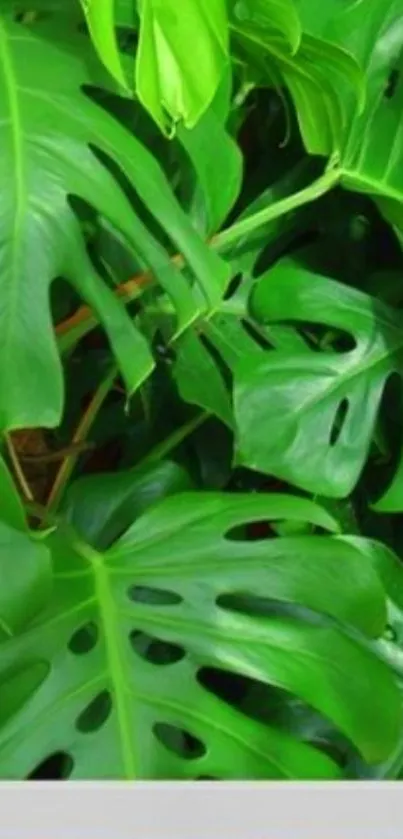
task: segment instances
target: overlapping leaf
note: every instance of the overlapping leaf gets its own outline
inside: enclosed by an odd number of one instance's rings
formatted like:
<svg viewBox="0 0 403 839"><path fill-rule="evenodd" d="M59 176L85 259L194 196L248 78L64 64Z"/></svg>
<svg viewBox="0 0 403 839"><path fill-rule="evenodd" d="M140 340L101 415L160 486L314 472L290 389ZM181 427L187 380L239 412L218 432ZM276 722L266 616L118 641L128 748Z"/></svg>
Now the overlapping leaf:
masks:
<svg viewBox="0 0 403 839"><path fill-rule="evenodd" d="M251 298L252 311L258 321L269 323L315 324L347 334L353 341L353 348L341 352L310 349L306 344L298 353L292 349L268 351L263 357L250 355L238 367L235 386L235 410L238 433L239 455L243 463L275 475L315 493L338 497L346 496L355 486L367 457L384 388L393 373L403 374L403 332L399 316L395 311L366 294L300 268L290 260L284 260L261 279Z"/></svg>
<svg viewBox="0 0 403 839"><path fill-rule="evenodd" d="M23 778L53 753L69 756L71 778L192 778L202 775L230 778L337 777L340 771L327 756L276 728L251 721L211 693L200 681L200 671L208 665L282 687L300 697L331 719L370 761L386 758L397 742L401 721L400 698L390 670L365 646L383 631L386 615L384 594L378 577L359 550L331 536L292 536L255 544L230 535L254 520L306 522L332 530L332 518L311 502L284 496L252 497L197 493L173 496L146 513L104 554L61 533L53 536L55 587L50 606L18 637L0 646L0 777ZM296 604L317 612L317 621L288 617L270 609L269 602ZM231 605L231 599L241 596L267 606L265 615Z"/></svg>
<svg viewBox="0 0 403 839"><path fill-rule="evenodd" d="M308 151L314 154L330 154L340 147L350 116L349 106L351 93L356 102L361 94L362 78L358 64L350 53L338 44L314 36L307 32L303 32L294 3L289 0L275 1L267 5L256 0L235 4L230 28L251 75L255 66L258 80L288 87L295 104L303 138Z"/></svg>
<svg viewBox="0 0 403 839"><path fill-rule="evenodd" d="M105 79L86 39L55 20L37 22L33 28L16 23L6 5L1 6L0 33L2 109L0 133L3 149L0 167L0 179L4 198L0 213L0 290L2 301L0 321L0 428L50 426L59 422L63 396L60 364L51 324L48 299L49 284L56 276L64 276L93 307L106 331L130 391L134 389L152 369L153 359L144 337L136 330L122 306L98 275L88 257L80 228L68 199L73 194L89 204L118 230L174 301L180 330L205 307L217 305L227 281L227 268L201 241L187 220L155 160L114 118L84 95L82 86L99 84ZM93 149L99 149L118 165L178 250L182 252L199 286L197 298L179 270L171 263L167 253L132 210L123 190Z"/></svg>
<svg viewBox="0 0 403 839"><path fill-rule="evenodd" d="M81 0L86 17L93 42L101 57L112 76L125 88L127 84L120 56L116 37L115 26L115 0Z"/></svg>
<svg viewBox="0 0 403 839"><path fill-rule="evenodd" d="M376 199L386 216L398 226L402 227L401 206L403 191L401 175L402 165L401 143L402 129L402 77L403 22L400 0L349 0L345 4L336 1L324 4L317 4L303 0L296 0L302 23L308 32L337 44L351 55L363 71L365 82L365 108L358 108L351 96L346 95L344 105L348 117L344 124L344 139L334 148L339 154L339 174L343 184L348 188L370 194Z"/></svg>
<svg viewBox="0 0 403 839"><path fill-rule="evenodd" d="M192 128L211 103L224 73L228 60L228 32L225 0L209 0L208 10L202 0L182 0L180 5L174 0L164 0L164 4L152 0L139 0L140 25L139 42L136 61L136 90L140 100L160 126L166 131L173 122L183 121L186 127Z"/></svg>
<svg viewBox="0 0 403 839"><path fill-rule="evenodd" d="M230 73L226 73L218 89L214 100L193 129L187 129L182 125L178 127L178 139L191 161L195 176L191 206L191 214L203 236L208 237L217 231L225 220L238 197L242 185L243 163L242 156L238 145L225 129L230 108L232 89L232 81Z"/></svg>

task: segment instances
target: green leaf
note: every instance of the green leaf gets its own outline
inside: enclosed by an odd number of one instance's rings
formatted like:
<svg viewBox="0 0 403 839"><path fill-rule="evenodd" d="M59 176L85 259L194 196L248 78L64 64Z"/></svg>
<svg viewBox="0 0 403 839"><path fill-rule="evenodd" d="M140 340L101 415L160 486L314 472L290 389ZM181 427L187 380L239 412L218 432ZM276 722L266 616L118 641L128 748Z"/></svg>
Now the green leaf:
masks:
<svg viewBox="0 0 403 839"><path fill-rule="evenodd" d="M302 351L273 350L241 361L236 372L234 402L240 460L245 465L277 476L311 492L336 497L343 497L349 494L357 482L367 457L384 388L391 375L396 372L401 375L403 332L398 313L366 294L300 268L290 260L284 260L260 279L251 299L251 312L260 323L290 323L302 327L307 323L343 331L354 341L354 348L343 352L310 350L306 345Z"/></svg>
<svg viewBox="0 0 403 839"><path fill-rule="evenodd" d="M19 631L46 605L51 589L51 576L50 553L46 546L28 534L9 526L5 521L0 520L0 632L10 636Z"/></svg>
<svg viewBox="0 0 403 839"><path fill-rule="evenodd" d="M137 5L135 0L115 0L115 22L117 26L125 27L130 29L137 28L138 24L138 20Z"/></svg>
<svg viewBox="0 0 403 839"><path fill-rule="evenodd" d="M149 375L154 363L149 344L133 323L123 306L98 274L87 253L85 240L68 198L75 195L95 209L122 235L146 269L150 270L174 302L178 318L177 332L182 330L204 310L216 307L228 280L228 267L202 242L177 203L160 167L147 150L115 119L83 93L82 87L106 84L105 77L85 37L71 30L66 23L44 19L31 28L16 23L7 13L7 4L0 16L0 83L2 115L0 134L3 146L0 180L5 197L0 218L1 241L0 252L1 333L0 388L3 395L0 410L0 429L57 425L64 405L61 368L49 311L49 285L55 277L64 276L93 308L106 332L130 393ZM169 254L135 214L122 188L98 155L98 150L117 165L177 250L183 253L191 282L172 263Z"/></svg>
<svg viewBox="0 0 403 839"><path fill-rule="evenodd" d="M241 55L252 68L256 67L258 80L279 87L283 84L287 86L294 101L303 139L307 149L312 154L330 155L341 146L350 117L351 93L356 100L361 97L363 80L359 66L351 54L338 45L299 31L298 38L294 21L297 17L295 7L288 2L274 4L284 12L283 20L271 19L269 7L267 16L260 14L255 21L231 19L231 27ZM286 20L294 33L292 38ZM287 13L291 6L292 14Z"/></svg>
<svg viewBox="0 0 403 839"><path fill-rule="evenodd" d="M199 218L198 228L206 238L216 232L225 220L239 195L242 182L243 162L241 153L237 145L227 132L225 126L228 117L231 91L229 74L227 74L220 86L213 102L193 129L186 129L182 124L178 129L178 139L186 151L193 165L196 178L193 201L194 208L192 216L196 213Z"/></svg>
<svg viewBox="0 0 403 839"><path fill-rule="evenodd" d="M109 71L124 89L127 85L119 53L115 32L115 0L81 0L86 17L90 33L94 44L102 60Z"/></svg>
<svg viewBox="0 0 403 839"><path fill-rule="evenodd" d="M2 3L2 9L11 10L14 16L22 16L26 23L34 23L41 18L42 14L52 14L56 12L58 16L76 25L83 21L83 12L81 0L71 0L67 3L62 0L29 0L5 0Z"/></svg>
<svg viewBox="0 0 403 839"><path fill-rule="evenodd" d="M163 131L170 131L172 123L183 121L187 128L193 128L211 103L219 85L228 61L228 35L225 4L224 0L209 0L208 13L202 0L181 0L181 6L174 0L139 0L140 30L136 64L136 90L140 100Z"/></svg>
<svg viewBox="0 0 403 839"><path fill-rule="evenodd" d="M189 331L177 341L176 356L173 368L173 375L178 387L181 398L188 403L199 406L209 413L213 414L223 421L229 428L233 428L233 421L231 401L230 395L221 373L214 359L208 349L194 332Z"/></svg>
<svg viewBox="0 0 403 839"><path fill-rule="evenodd" d="M136 518L150 506L164 497L190 488L190 481L184 470L175 464L166 461L152 466L111 473L88 475L78 479L69 487L61 509L63 516L85 540L98 550L104 550L124 532L131 523Z"/></svg>
<svg viewBox="0 0 403 839"><path fill-rule="evenodd" d="M0 456L0 640L3 635L10 636L24 627L46 604L51 588L51 564L49 550L38 537L30 534L22 504L4 460Z"/></svg>
<svg viewBox="0 0 403 839"><path fill-rule="evenodd" d="M350 33L349 47L354 50L364 69L367 89L366 109L360 114L355 114L340 161L342 183L348 188L367 193L380 200L380 205L385 214L401 227L403 223L401 205L403 198L403 156L401 140L402 131L403 83L403 20L399 0L369 0L367 9L363 3L355 4L345 18L346 31Z"/></svg>
<svg viewBox="0 0 403 839"><path fill-rule="evenodd" d="M264 31L268 37L281 38L291 53L296 53L300 45L302 34L300 20L293 0L232 0L232 19L240 23L242 27L253 33L257 39L262 37ZM263 39L262 45L263 49L265 44Z"/></svg>
<svg viewBox="0 0 403 839"><path fill-rule="evenodd" d="M309 501L285 496L255 496L190 493L169 497L138 519L110 550L102 554L80 541L71 542L63 530L50 538L54 556L54 593L46 611L18 637L0 645L0 777L22 779L51 754L62 751L71 760L71 778L193 778L206 774L221 778L335 778L340 772L328 757L277 728L252 721L201 685L200 669L213 666L291 691L334 722L370 762L386 758L396 744L401 726L400 696L390 670L368 647L368 639L382 632L385 621L385 598L376 572L355 547L328 535L294 536L253 543L238 537L245 524L259 520L307 522L330 531L336 526L328 514ZM280 615L273 602L308 608L317 614L316 620ZM258 611L242 606L242 598L255 603Z"/></svg>
<svg viewBox="0 0 403 839"><path fill-rule="evenodd" d="M362 2L332 0L325 4L313 3L309 0L297 0L303 23L311 33L327 38L347 51L362 69L365 80L365 108L358 107L351 96L344 99L349 117L344 126L344 141L338 146L340 179L346 188L368 194L378 201L379 206L388 219L401 228L402 222L401 205L403 194L401 141L402 79L403 24L400 0L366 0Z"/></svg>
<svg viewBox="0 0 403 839"><path fill-rule="evenodd" d="M27 527L26 519L22 503L15 486L9 471L3 459L0 456L0 519L12 528L21 532L27 532Z"/></svg>

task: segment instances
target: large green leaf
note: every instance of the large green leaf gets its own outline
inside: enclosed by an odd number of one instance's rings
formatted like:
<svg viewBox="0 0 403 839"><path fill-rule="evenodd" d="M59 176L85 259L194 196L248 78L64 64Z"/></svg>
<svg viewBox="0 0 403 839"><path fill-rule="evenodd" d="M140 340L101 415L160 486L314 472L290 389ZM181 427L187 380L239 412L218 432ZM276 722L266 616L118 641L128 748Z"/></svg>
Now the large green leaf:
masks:
<svg viewBox="0 0 403 839"><path fill-rule="evenodd" d="M86 38L71 30L67 24L45 19L31 28L15 23L5 3L0 18L0 41L1 139L3 151L0 167L0 181L4 197L0 215L0 290L2 301L0 320L0 387L1 391L0 428L56 425L61 415L63 395L61 369L49 312L49 283L60 275L70 281L96 312L107 333L130 392L149 374L154 362L145 338L138 332L120 303L97 273L88 256L79 224L68 200L73 194L89 204L116 228L171 297L178 315L178 330L182 329L205 307L217 305L229 276L225 264L203 244L174 198L166 179L153 157L116 120L82 93L83 86L99 85L105 80ZM198 295L194 294L190 284L170 260L168 254L133 211L123 191L94 149L104 152L122 171L146 206L171 239L175 249L183 253L198 286Z"/></svg>
<svg viewBox="0 0 403 839"><path fill-rule="evenodd" d="M382 657L393 669L399 678L400 687L403 673L403 567L400 558L384 545L376 541L364 540L360 537L343 536L341 538L361 550L381 578L388 600L388 625L383 637L375 642L375 646ZM362 779L385 780L402 779L403 765L403 726L395 748L386 761L370 765L355 756L352 767L353 776Z"/></svg>
<svg viewBox="0 0 403 839"><path fill-rule="evenodd" d="M260 543L245 541L241 534L245 524L260 520L307 522L328 530L335 526L328 514L309 501L285 496L251 496L190 493L170 497L140 517L104 555L62 531L51 537L54 559L55 588L48 608L21 635L0 645L0 777L23 779L54 752L70 758L70 778L192 778L205 775L221 778L333 778L340 773L329 757L279 729L253 722L204 687L200 675L205 666L241 674L292 692L329 718L356 746L369 762L386 758L397 743L401 721L400 697L391 672L367 646L383 631L386 616L384 595L378 576L360 549L329 535L278 537ZM278 604L309 608L317 619L284 615Z"/></svg>
<svg viewBox="0 0 403 839"><path fill-rule="evenodd" d="M260 280L251 298L251 309L258 322L267 323L287 322L296 325L314 324L347 333L355 347L341 352L310 349L306 344L300 352L292 348L269 351L258 356L252 354L239 364L236 375L234 400L240 460L246 465L270 473L315 493L337 497L348 495L356 483L366 460L384 388L393 373L402 374L403 348L403 331L398 313L366 294L300 268L290 260L283 260Z"/></svg>
<svg viewBox="0 0 403 839"><path fill-rule="evenodd" d="M142 103L163 130L167 130L171 124L182 120L187 128L194 127L213 99L228 63L228 33L225 0L209 0L208 10L202 0L181 0L180 6L176 0L139 0L140 28L136 65L136 91Z"/></svg>

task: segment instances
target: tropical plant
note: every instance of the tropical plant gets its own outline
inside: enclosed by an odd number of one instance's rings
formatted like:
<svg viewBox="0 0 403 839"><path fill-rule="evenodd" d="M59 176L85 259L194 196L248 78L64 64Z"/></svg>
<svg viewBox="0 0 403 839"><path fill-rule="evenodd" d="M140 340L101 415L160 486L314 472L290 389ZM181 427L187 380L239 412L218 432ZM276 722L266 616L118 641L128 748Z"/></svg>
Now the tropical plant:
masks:
<svg viewBox="0 0 403 839"><path fill-rule="evenodd" d="M1 162L0 271L0 779L296 779L399 778L403 773L403 543L402 322L403 218L403 14L398 0L159 0L2 0L0 15Z"/></svg>

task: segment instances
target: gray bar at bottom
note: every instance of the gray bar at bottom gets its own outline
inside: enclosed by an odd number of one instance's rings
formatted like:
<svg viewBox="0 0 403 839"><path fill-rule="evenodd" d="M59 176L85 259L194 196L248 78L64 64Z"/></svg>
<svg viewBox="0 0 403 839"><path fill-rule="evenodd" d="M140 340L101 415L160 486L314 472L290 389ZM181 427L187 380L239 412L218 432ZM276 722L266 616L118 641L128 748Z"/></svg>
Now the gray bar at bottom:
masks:
<svg viewBox="0 0 403 839"><path fill-rule="evenodd" d="M403 789L399 783L256 783L199 783L195 784L157 783L52 783L0 783L0 837L6 839L287 839L403 839Z"/></svg>

